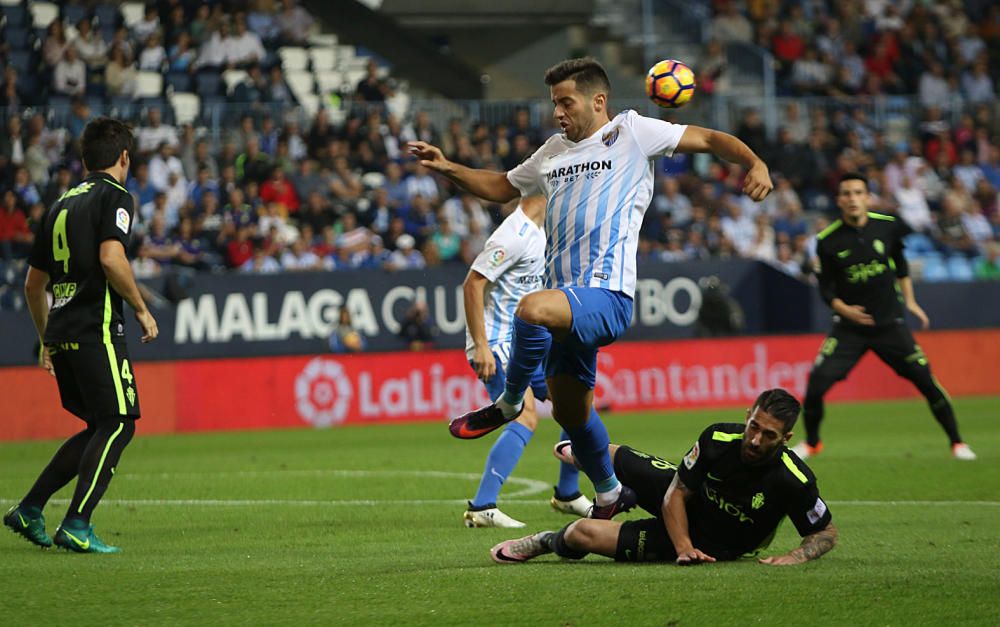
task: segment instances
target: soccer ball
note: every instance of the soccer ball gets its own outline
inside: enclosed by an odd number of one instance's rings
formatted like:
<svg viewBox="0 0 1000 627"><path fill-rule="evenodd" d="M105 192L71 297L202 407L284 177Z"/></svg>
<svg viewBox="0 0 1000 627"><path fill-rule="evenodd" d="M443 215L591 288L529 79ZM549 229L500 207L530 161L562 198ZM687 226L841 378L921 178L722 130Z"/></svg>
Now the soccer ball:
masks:
<svg viewBox="0 0 1000 627"><path fill-rule="evenodd" d="M684 63L674 60L663 60L651 67L646 76L646 92L648 97L659 106L667 108L678 108L690 101L694 93L696 84L694 72Z"/></svg>

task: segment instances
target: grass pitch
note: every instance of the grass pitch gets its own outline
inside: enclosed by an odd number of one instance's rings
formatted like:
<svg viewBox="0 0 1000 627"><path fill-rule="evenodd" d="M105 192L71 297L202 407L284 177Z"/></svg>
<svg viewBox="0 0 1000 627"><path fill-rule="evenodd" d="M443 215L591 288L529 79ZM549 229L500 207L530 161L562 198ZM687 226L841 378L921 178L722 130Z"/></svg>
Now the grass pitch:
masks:
<svg viewBox="0 0 1000 627"><path fill-rule="evenodd" d="M795 567L765 567L749 561L684 568L667 565L621 565L592 555L581 563L564 563L550 555L523 566L493 565L487 551L497 541L522 534L517 530L463 529L464 500L473 494L492 438L463 443L449 437L442 423L333 429L143 437L141 431L126 451L114 483L94 518L100 535L125 551L112 556L83 556L36 548L8 533L0 534L0 611L13 624L458 624L537 625L892 624L997 624L996 598L1000 581L1000 398L967 398L955 404L964 435L981 458L972 464L951 460L945 438L922 401L831 405L824 428L826 451L811 463L841 534L840 546L818 561ZM528 523L528 531L558 528L571 520L546 505L558 468L549 451L559 431L545 420L505 490L504 511ZM612 439L677 461L707 423L741 419L739 409L607 416ZM0 498L5 508L25 491L56 448L54 441L0 445ZM768 554L783 552L799 544L793 525L784 524ZM52 534L64 510L69 487L46 510Z"/></svg>

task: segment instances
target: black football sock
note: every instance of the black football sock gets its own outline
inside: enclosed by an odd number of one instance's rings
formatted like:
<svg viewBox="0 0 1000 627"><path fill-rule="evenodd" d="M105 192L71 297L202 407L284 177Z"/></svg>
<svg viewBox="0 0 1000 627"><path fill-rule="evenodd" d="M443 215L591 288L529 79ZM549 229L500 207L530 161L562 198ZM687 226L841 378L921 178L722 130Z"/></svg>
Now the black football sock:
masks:
<svg viewBox="0 0 1000 627"><path fill-rule="evenodd" d="M78 519L89 522L91 514L108 487L123 450L134 436L135 424L133 420L116 420L104 422L100 425L91 439L83 455L79 468L79 477L66 519Z"/></svg>
<svg viewBox="0 0 1000 627"><path fill-rule="evenodd" d="M557 555L564 558L573 559L581 559L586 556L588 552L575 549L568 546L565 540L565 534L569 526L569 525L554 533L548 535L543 538L543 541L548 548Z"/></svg>
<svg viewBox="0 0 1000 627"><path fill-rule="evenodd" d="M78 475L81 459L88 444L95 431L93 425L74 435L65 441L57 451L20 504L23 507L36 509L40 511L44 508L51 496L71 481Z"/></svg>

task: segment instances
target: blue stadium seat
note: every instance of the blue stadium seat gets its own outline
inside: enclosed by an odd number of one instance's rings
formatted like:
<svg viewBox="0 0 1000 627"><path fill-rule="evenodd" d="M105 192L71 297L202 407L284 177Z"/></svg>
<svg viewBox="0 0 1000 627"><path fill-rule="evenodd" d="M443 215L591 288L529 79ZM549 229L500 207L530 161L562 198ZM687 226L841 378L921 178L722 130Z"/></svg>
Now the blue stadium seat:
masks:
<svg viewBox="0 0 1000 627"><path fill-rule="evenodd" d="M948 271L951 279L957 281L971 281L975 278L973 266L967 257L960 255L956 255L949 258L947 262Z"/></svg>
<svg viewBox="0 0 1000 627"><path fill-rule="evenodd" d="M913 233L904 238L906 249L918 256L927 253L936 251L933 242L927 235L920 233Z"/></svg>
<svg viewBox="0 0 1000 627"><path fill-rule="evenodd" d="M76 4L68 4L62 7L62 18L64 22L74 26L81 20L87 16L87 11L85 6Z"/></svg>
<svg viewBox="0 0 1000 627"><path fill-rule="evenodd" d="M196 90L198 94L204 98L219 95L221 91L222 81L220 73L216 71L198 72L195 77Z"/></svg>
<svg viewBox="0 0 1000 627"><path fill-rule="evenodd" d="M107 4L102 4L95 7L94 14L102 28L115 28L120 24L121 20L120 14L118 9L115 5Z"/></svg>
<svg viewBox="0 0 1000 627"><path fill-rule="evenodd" d="M31 47L30 34L29 30L20 27L16 27L9 25L4 30L3 37L7 44L14 50L26 50Z"/></svg>
<svg viewBox="0 0 1000 627"><path fill-rule="evenodd" d="M940 256L930 255L923 257L923 280L930 282L940 282L949 280L949 270L942 260Z"/></svg>
<svg viewBox="0 0 1000 627"><path fill-rule="evenodd" d="M27 23L27 11L24 5L15 5L11 6L3 6L3 16L6 18L8 27L24 27Z"/></svg>
<svg viewBox="0 0 1000 627"><path fill-rule="evenodd" d="M32 57L34 56L31 50L11 50L8 54L7 60L9 65L14 68L20 73L30 72L34 70Z"/></svg>
<svg viewBox="0 0 1000 627"><path fill-rule="evenodd" d="M172 87L175 92L191 92L193 87L193 80L188 72L169 72L166 76L165 82L167 87Z"/></svg>

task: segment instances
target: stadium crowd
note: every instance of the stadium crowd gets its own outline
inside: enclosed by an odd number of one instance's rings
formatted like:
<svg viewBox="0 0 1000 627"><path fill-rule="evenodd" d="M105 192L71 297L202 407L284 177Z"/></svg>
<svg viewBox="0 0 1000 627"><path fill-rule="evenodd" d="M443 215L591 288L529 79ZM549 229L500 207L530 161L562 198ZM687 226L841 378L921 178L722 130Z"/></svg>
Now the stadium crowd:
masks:
<svg viewBox="0 0 1000 627"><path fill-rule="evenodd" d="M458 118L439 129L425 110L398 117L380 103L390 91L374 65L352 91L347 118L340 124L323 108L304 126L279 114L295 102L282 81L282 65L257 63L275 42L304 31L281 26L281 12L267 20L198 7L193 13L177 1L151 7L132 30L116 26L106 48L95 42L84 13L69 39L54 24L41 47L45 74L51 74L52 92L84 88L102 63L105 89L114 90L121 77L107 71L116 64L196 67L235 53L214 57L213 44L232 21L250 56L247 84L229 98L274 103L277 108L248 109L215 139L196 123L175 125L167 101L146 102L136 117L137 150L127 187L135 199L134 269L139 277L203 271L272 273L305 270L349 271L356 268L415 269L444 264L470 264L501 217L504 209L463 193L407 157L405 143L416 138L439 145L450 158L471 166L508 170L534 151L555 129L533 125L529 109L520 109L508 123L493 126ZM641 232L640 259L672 261L743 257L764 260L798 277L810 272L814 236L836 214L831 198L839 174L858 169L869 175L875 208L899 215L916 231L909 241L917 272L929 280L1000 277L1000 112L970 95L951 116L933 100L899 139L867 117L866 110L826 98L819 107L793 101L785 106L776 140L768 140L759 111L747 110L736 133L769 162L776 185L774 193L760 205L739 194L742 172L736 167L706 159L680 156L659 161L656 191ZM69 116L56 123L39 108L24 108L16 69L6 62L2 89L7 115L0 143L0 284L16 285L32 240L32 228L46 208L83 175L77 143L84 124L93 116L89 99L75 95ZM943 51L973 49L966 57L970 73L988 61L997 39L983 28L992 48L956 45ZM822 20L823 31L808 36L819 47L836 27L853 33L843 15ZM875 28L874 35L902 31L923 9L917 4L898 28ZM304 26L311 18L288 0L282 4ZM750 33L767 30L767 17L751 22ZM899 91L924 92L906 76ZM949 77L963 65L949 56ZM59 69L68 60L86 71ZM0 304L10 306L13 286ZM726 32L715 19L712 32Z"/></svg>

